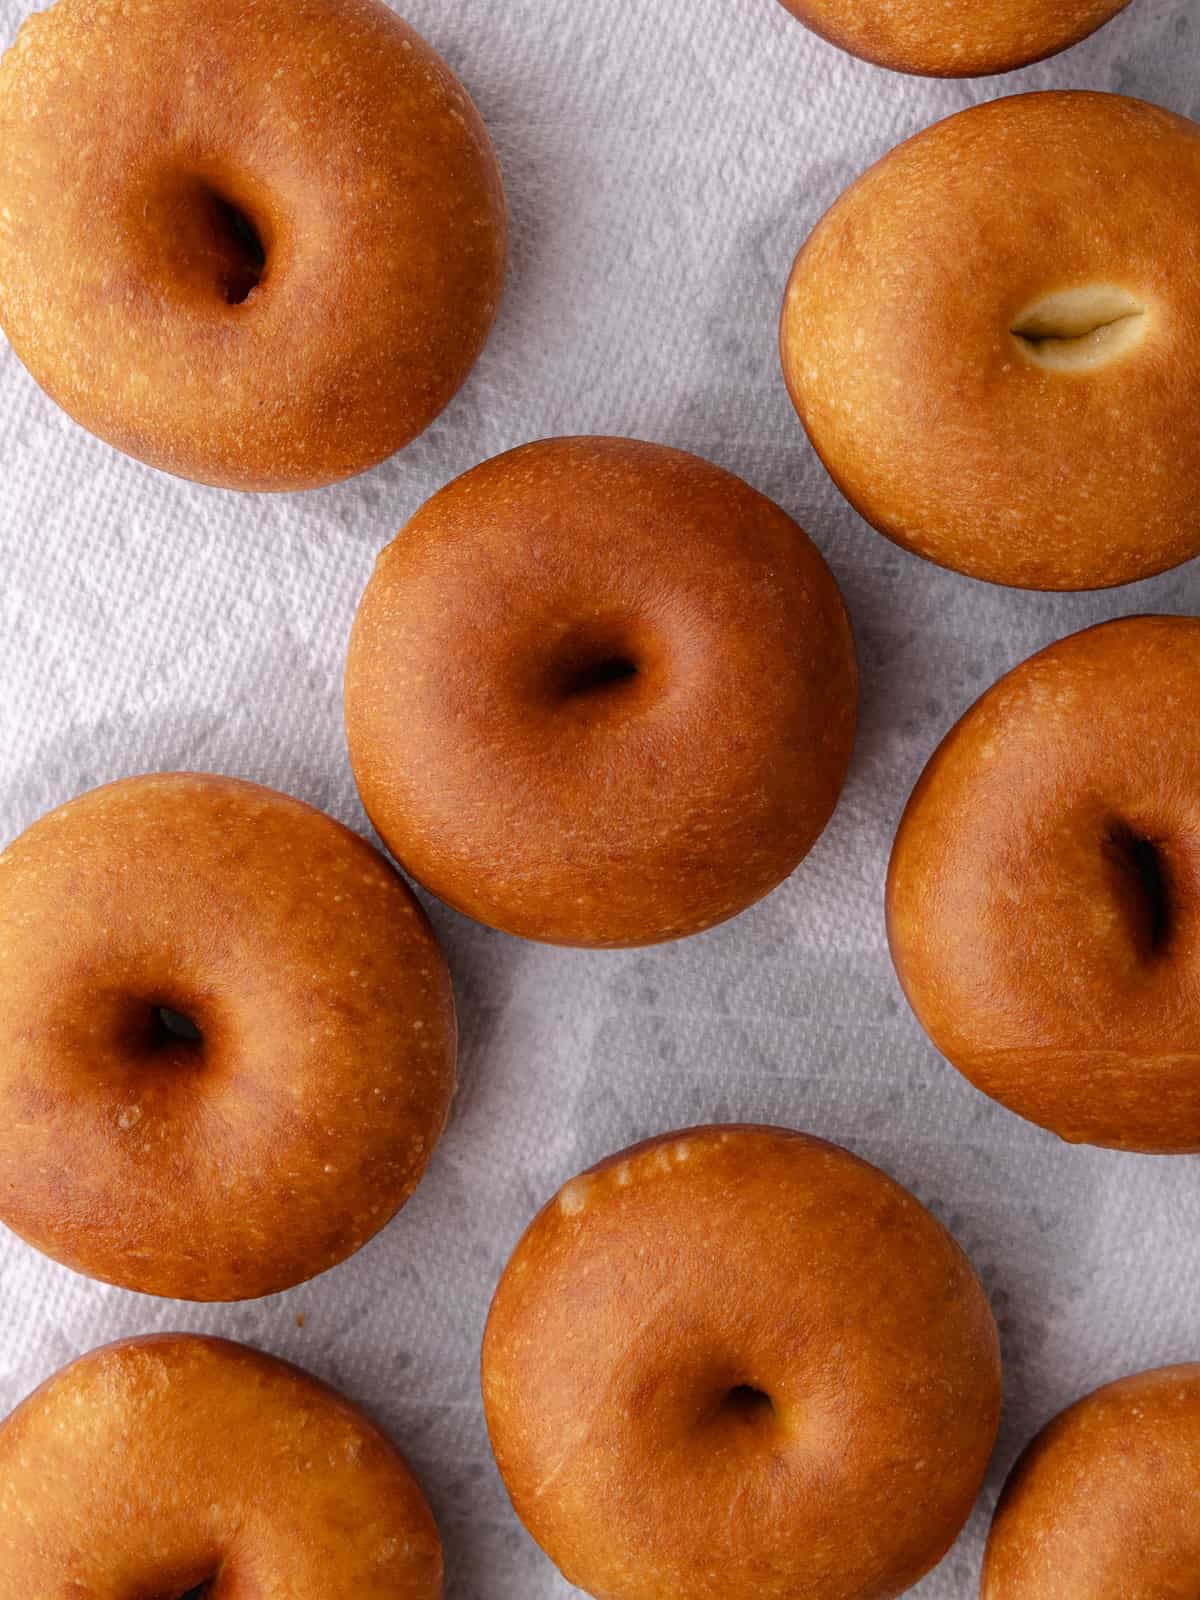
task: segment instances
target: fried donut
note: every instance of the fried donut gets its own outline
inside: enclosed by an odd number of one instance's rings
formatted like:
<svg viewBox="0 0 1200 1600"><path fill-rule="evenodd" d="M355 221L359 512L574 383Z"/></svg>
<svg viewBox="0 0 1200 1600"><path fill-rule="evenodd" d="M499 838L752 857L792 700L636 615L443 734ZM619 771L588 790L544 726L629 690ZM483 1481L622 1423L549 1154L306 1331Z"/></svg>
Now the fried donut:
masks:
<svg viewBox="0 0 1200 1600"><path fill-rule="evenodd" d="M896 970L913 1009L938 1049L983 1092L1067 1140L1152 1152L1200 1151L1200 657L1200 620L1166 616L1127 618L1085 630L1050 646L1006 675L969 710L932 756L904 812L892 854L887 893L889 933Z"/></svg>
<svg viewBox="0 0 1200 1600"><path fill-rule="evenodd" d="M783 510L727 472L675 449L624 439L576 438L530 444L475 468L433 497L381 555L354 622L346 673L346 720L352 766L364 806L388 847L416 879L458 910L510 933L564 945L646 945L696 932L742 911L786 878L813 845L834 809L849 762L857 711L853 641L838 588L815 546Z"/></svg>
<svg viewBox="0 0 1200 1600"><path fill-rule="evenodd" d="M162 1335L120 1342L92 1351L50 1378L0 1425L0 1600L77 1596L108 1600L249 1600L441 1600L443 1563L436 1525L420 1488L396 1449L354 1406L306 1373L243 1345L191 1335Z"/></svg>
<svg viewBox="0 0 1200 1600"><path fill-rule="evenodd" d="M455 1025L449 974L427 919L398 875L367 842L310 806L253 784L179 772L129 779L87 793L39 820L0 855L0 1219L40 1250L80 1272L143 1292L194 1300L233 1300L280 1291L329 1268L355 1251L392 1217L414 1189L446 1120L454 1079Z"/></svg>
<svg viewBox="0 0 1200 1600"><path fill-rule="evenodd" d="M518 1516L571 1583L605 1600L887 1600L910 1587L947 1552L974 1504L996 1436L1000 1393L998 1338L985 1295L966 1257L941 1225L905 1189L843 1149L781 1128L702 1127L657 1138L611 1158L566 1185L532 1222L503 1274L487 1324L481 1369L487 1422L497 1461Z"/></svg>
<svg viewBox="0 0 1200 1600"><path fill-rule="evenodd" d="M879 532L915 554L973 577L1022 588L1073 590L1110 587L1150 576L1200 554L1200 439L1194 427L1200 372L1200 133L1195 123L1145 103L1109 94L1054 92L1022 95L979 105L937 124L894 150L840 197L800 250L786 291L781 328L782 363L790 394L813 445L842 493Z"/></svg>
<svg viewBox="0 0 1200 1600"><path fill-rule="evenodd" d="M0 325L33 377L75 420L122 451L178 475L240 489L303 489L358 473L399 449L428 425L458 389L482 347L496 312L506 259L506 222L500 176L485 128L462 87L434 51L380 0L59 0L49 11L28 17L0 67Z"/></svg>
<svg viewBox="0 0 1200 1600"><path fill-rule="evenodd" d="M1131 0L946 0L934 8L927 0L782 0L785 9L816 33L858 57L901 72L938 77L963 77L1006 72L1059 53L1089 36L1126 7Z"/></svg>
<svg viewBox="0 0 1200 1600"><path fill-rule="evenodd" d="M1200 1567L1200 1522L1195 1511L1200 1474L1200 1365L1186 1364L1136 1374L1096 1390L1054 1419L1029 1447L1012 1472L996 1512L986 1552L981 1587L982 1600L1178 1600L1192 1600Z"/></svg>

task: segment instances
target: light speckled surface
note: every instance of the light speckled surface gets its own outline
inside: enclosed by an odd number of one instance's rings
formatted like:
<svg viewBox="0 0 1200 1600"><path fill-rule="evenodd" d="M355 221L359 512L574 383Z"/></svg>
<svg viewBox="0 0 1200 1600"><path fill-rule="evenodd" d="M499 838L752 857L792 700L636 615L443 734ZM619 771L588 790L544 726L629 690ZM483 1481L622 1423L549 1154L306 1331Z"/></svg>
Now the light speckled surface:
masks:
<svg viewBox="0 0 1200 1600"><path fill-rule="evenodd" d="M288 790L362 827L342 741L339 673L354 605L376 554L428 493L481 458L540 434L629 431L705 454L780 500L825 551L845 591L862 654L864 722L849 785L831 828L792 881L745 917L686 944L624 955L566 952L520 944L434 909L458 983L463 1029L460 1094L449 1130L406 1212L353 1261L312 1285L265 1303L201 1310L148 1300L79 1280L6 1235L0 1242L0 1402L7 1406L68 1357L118 1334L182 1326L252 1340L309 1367L366 1405L411 1455L441 1519L452 1600L561 1600L569 1594L514 1521L489 1458L475 1360L491 1289L524 1222L559 1184L597 1157L666 1126L723 1118L788 1122L846 1144L904 1181L951 1226L983 1275L1000 1322L1007 1368L1006 1420L983 1506L948 1561L915 1592L924 1600L966 1600L975 1585L988 1509L1019 1444L1084 1389L1131 1370L1199 1355L1198 1163L1068 1149L977 1095L928 1046L900 996L885 950L881 903L888 846L907 793L942 732L1001 671L1063 632L1136 610L1200 611L1200 567L1101 596L1047 597L989 589L906 556L872 533L843 505L804 441L777 370L776 319L787 271L803 235L844 184L889 145L943 113L1022 86L1109 87L1200 116L1200 15L1192 0L1142 0L1073 53L1003 81L942 85L898 78L835 54L769 0L410 0L406 14L462 76L494 133L513 208L514 271L493 339L460 396L409 453L346 486L273 500L191 488L126 461L81 433L41 397L9 351L0 348L0 833L6 841L47 808L89 785L139 769L190 766L249 777ZM0 36L11 38L26 5L0 0Z"/></svg>
<svg viewBox="0 0 1200 1600"><path fill-rule="evenodd" d="M504 202L495 156L470 98L420 35L375 0L249 0L215 8L206 0L62 0L21 27L0 68L0 322L11 344L47 391L82 425L139 460L202 483L244 490L299 490L333 483L378 463L418 434L458 391L496 315L506 256Z"/></svg>
<svg viewBox="0 0 1200 1600"><path fill-rule="evenodd" d="M43 1384L0 1433L0 1600L141 1596L248 1596L265 1600L441 1600L443 1561L429 1508L405 1465L377 1431L346 1400L282 1363L226 1341L167 1335L128 1340L90 1353ZM117 1483L105 1468L116 1457L124 1461L129 1481Z"/></svg>

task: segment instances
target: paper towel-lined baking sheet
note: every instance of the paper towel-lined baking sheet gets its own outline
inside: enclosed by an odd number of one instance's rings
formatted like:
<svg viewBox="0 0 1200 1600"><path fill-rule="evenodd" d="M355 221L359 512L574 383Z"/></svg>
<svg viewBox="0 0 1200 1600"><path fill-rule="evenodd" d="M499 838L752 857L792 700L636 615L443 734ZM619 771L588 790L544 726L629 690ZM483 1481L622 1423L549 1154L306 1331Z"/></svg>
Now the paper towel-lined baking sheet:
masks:
<svg viewBox="0 0 1200 1600"><path fill-rule="evenodd" d="M537 1204L584 1163L667 1126L724 1118L787 1122L845 1143L910 1185L954 1231L983 1275L1002 1328L1006 1366L1005 1426L984 1499L959 1547L916 1591L923 1600L959 1600L973 1593L989 1509L1015 1451L1037 1425L1083 1390L1133 1368L1198 1356L1197 1163L1068 1149L978 1096L929 1047L900 997L886 953L880 903L889 841L907 792L943 730L1003 670L1061 633L1126 612L1200 610L1200 565L1105 596L1044 597L992 589L920 563L873 535L838 498L806 445L776 369L777 305L795 248L844 184L901 137L968 103L1029 87L1113 88L1200 115L1200 14L1191 0L1142 0L1076 51L1009 78L947 85L893 76L839 54L762 0L410 0L405 13L462 74L491 128L506 175L513 219L513 276L494 337L462 395L411 450L355 482L303 496L259 498L187 486L122 459L59 415L0 343L0 842L76 791L134 771L184 767L240 774L295 793L365 830L345 759L339 703L342 656L353 609L377 552L428 494L477 460L533 437L572 432L630 433L701 452L775 497L813 534L845 588L864 674L861 740L846 794L829 832L787 886L731 925L674 947L612 955L557 951L515 942L432 908L454 970L462 1017L461 1086L452 1125L404 1214L354 1260L310 1285L256 1304L206 1308L159 1302L86 1282L0 1234L0 1406L5 1410L51 1370L97 1342L149 1329L192 1328L248 1340L302 1363L364 1404L408 1451L434 1503L446 1542L451 1600L558 1600L571 1592L516 1524L489 1456L477 1388L478 1343L490 1294L512 1243ZM27 7L0 0L0 40L8 43Z"/></svg>

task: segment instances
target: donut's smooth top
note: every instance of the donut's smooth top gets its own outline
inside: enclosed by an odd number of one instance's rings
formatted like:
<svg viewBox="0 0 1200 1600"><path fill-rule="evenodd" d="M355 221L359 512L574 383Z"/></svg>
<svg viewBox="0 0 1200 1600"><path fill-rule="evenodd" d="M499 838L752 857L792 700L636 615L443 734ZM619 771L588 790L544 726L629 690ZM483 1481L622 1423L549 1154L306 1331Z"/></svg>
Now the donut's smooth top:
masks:
<svg viewBox="0 0 1200 1600"><path fill-rule="evenodd" d="M385 842L410 873L444 900L482 922L531 938L576 945L638 945L694 933L741 911L784 879L810 849L834 809L850 757L857 710L853 642L839 591L818 551L789 515L736 477L682 451L625 439L576 438L533 443L480 465L432 497L381 556L354 622L346 671L346 718L351 759L363 803Z"/></svg>
<svg viewBox="0 0 1200 1600"><path fill-rule="evenodd" d="M40 1387L0 1425L0 1600L189 1600L193 1592L227 1600L441 1600L442 1552L432 1514L408 1467L388 1440L349 1402L295 1367L242 1345L190 1335L162 1335L111 1344L79 1358Z"/></svg>
<svg viewBox="0 0 1200 1600"><path fill-rule="evenodd" d="M0 68L0 325L37 382L80 423L123 451L178 475L241 489L301 489L349 476L390 455L428 425L465 378L493 323L506 263L506 220L500 176L487 132L464 90L434 51L380 0L61 0L26 20Z"/></svg>
<svg viewBox="0 0 1200 1600"><path fill-rule="evenodd" d="M937 124L894 150L849 189L819 223L796 259L780 324L783 369L796 408L828 472L858 511L882 533L913 553L977 578L1025 588L1068 590L1104 587L1149 577L1200 552L1200 448L1193 423L1200 362L1200 129L1181 116L1107 93L1057 92L1017 96L977 106Z"/></svg>
<svg viewBox="0 0 1200 1600"><path fill-rule="evenodd" d="M980 1593L983 1600L1170 1600L1194 1600L1200 1568L1200 1522L1196 1507L1200 1473L1200 1364L1184 1364L1136 1374L1096 1390L1054 1419L1028 1448L1013 1470L996 1512L986 1552Z"/></svg>
<svg viewBox="0 0 1200 1600"><path fill-rule="evenodd" d="M428 921L398 874L366 841L308 805L250 783L179 772L129 779L88 793L42 818L0 855L0 1219L41 1250L81 1272L143 1292L195 1300L232 1300L276 1292L319 1273L352 1253L389 1220L415 1187L446 1120L454 1080L455 1026L449 975ZM200 1039L174 1033L160 1008L188 1019Z"/></svg>
<svg viewBox="0 0 1200 1600"><path fill-rule="evenodd" d="M897 972L916 1014L939 1050L983 1092L1068 1140L1157 1152L1200 1151L1200 620L1182 617L1132 617L1073 634L1020 665L984 694L943 741L914 789L895 840L888 882L888 928Z"/></svg>
<svg viewBox="0 0 1200 1600"><path fill-rule="evenodd" d="M818 34L852 54L900 72L939 77L961 77L1006 72L1056 54L1084 39L1126 7L1130 0L945 0L935 6L928 0L780 0L786 10Z"/></svg>
<svg viewBox="0 0 1200 1600"><path fill-rule="evenodd" d="M482 1375L487 1424L500 1469L519 1517L569 1581L603 1600L881 1600L900 1594L941 1558L956 1537L979 1491L998 1427L1000 1376L997 1332L983 1290L959 1246L911 1194L837 1146L774 1127L709 1127L663 1136L613 1157L567 1184L530 1225L503 1274L485 1332Z"/></svg>

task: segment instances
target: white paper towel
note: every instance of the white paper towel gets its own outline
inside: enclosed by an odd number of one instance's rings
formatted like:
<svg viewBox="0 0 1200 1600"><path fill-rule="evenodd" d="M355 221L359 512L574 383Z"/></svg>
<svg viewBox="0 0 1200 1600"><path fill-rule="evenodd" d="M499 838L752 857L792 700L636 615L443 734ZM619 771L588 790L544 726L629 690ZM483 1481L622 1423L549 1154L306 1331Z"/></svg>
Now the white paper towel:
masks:
<svg viewBox="0 0 1200 1600"><path fill-rule="evenodd" d="M1076 51L1012 77L948 85L893 76L841 55L762 0L408 0L406 14L462 75L493 132L508 185L515 247L510 286L494 336L465 390L423 439L380 469L343 486L296 497L254 497L187 486L122 458L69 423L0 344L0 775L0 841L80 790L135 771L187 767L247 776L300 796L366 831L343 750L339 684L348 625L376 553L431 491L478 460L533 437L574 432L628 433L694 450L739 473L792 511L828 555L849 602L864 670L862 732L850 782L830 830L788 885L730 926L677 946L620 954L567 953L516 942L433 908L454 972L462 1019L461 1087L452 1124L417 1194L399 1219L349 1264L289 1294L242 1306L195 1308L90 1284L0 1233L0 1410L83 1349L126 1333L186 1327L246 1339L301 1363L367 1406L409 1454L432 1498L446 1542L451 1600L549 1600L572 1593L514 1521L487 1448L476 1377L481 1324L504 1259L536 1206L578 1168L642 1135L707 1119L779 1120L841 1141L911 1186L955 1232L984 1278L1003 1332L1007 1384L1004 1429L984 1499L961 1543L918 1591L923 1600L959 1600L973 1593L990 1506L1015 1452L1040 1422L1083 1390L1131 1369L1200 1356L1197 1163L1068 1149L979 1096L931 1049L902 1001L886 952L880 904L888 846L905 797L941 733L999 673L1062 633L1131 611L1200 611L1200 567L1102 596L1045 597L993 589L927 566L877 537L841 502L806 444L776 368L776 316L792 256L813 223L851 177L902 137L958 107L1024 88L1113 88L1200 115L1200 15L1193 0L1142 0ZM0 41L7 45L28 5L0 0Z"/></svg>

